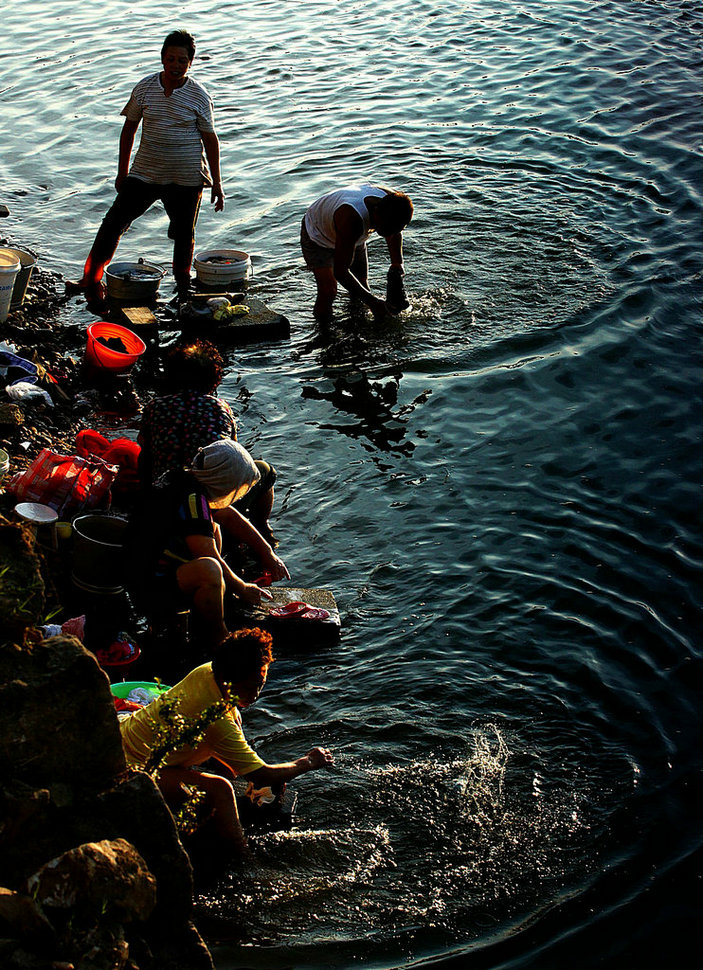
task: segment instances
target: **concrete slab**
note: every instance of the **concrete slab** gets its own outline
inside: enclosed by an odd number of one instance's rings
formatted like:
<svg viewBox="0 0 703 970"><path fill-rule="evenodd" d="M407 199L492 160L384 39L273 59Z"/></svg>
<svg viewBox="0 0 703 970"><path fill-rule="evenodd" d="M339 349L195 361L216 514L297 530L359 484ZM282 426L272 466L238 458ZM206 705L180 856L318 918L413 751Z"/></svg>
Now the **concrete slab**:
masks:
<svg viewBox="0 0 703 970"><path fill-rule="evenodd" d="M269 591L274 599L262 603L260 607L251 607L244 613L240 613L237 618L239 626L253 625L260 626L270 632L274 640L274 654L277 646L313 649L331 645L337 642L341 635L341 620L335 597L329 590L305 588L288 588L272 586ZM302 601L317 610L326 610L330 616L324 619L299 616L275 617L270 612L298 601ZM228 617L228 625L232 628L231 619Z"/></svg>
<svg viewBox="0 0 703 970"><path fill-rule="evenodd" d="M249 313L229 320L217 321L211 318L194 317L180 321L183 330L218 344L227 344L253 342L263 340L287 339L290 335L290 322L285 316L270 309L262 300L246 294L238 295L236 303L249 307ZM210 297L215 294L200 294Z"/></svg>

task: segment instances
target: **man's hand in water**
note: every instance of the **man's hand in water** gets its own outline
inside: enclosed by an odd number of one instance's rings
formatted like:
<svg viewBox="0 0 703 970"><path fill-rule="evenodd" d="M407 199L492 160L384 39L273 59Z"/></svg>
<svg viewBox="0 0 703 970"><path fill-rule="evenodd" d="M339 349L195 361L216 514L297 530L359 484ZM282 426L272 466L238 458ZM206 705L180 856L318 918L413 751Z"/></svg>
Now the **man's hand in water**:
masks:
<svg viewBox="0 0 703 970"><path fill-rule="evenodd" d="M378 298L374 297L372 302L368 304L372 312L375 321L382 321L388 316L388 308L385 302Z"/></svg>

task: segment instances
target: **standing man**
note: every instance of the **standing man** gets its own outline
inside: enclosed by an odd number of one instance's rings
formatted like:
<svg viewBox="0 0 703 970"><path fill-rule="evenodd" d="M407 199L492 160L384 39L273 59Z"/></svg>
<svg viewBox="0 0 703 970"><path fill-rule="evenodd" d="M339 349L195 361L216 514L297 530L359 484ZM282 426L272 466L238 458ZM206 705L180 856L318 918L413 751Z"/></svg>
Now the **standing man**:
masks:
<svg viewBox="0 0 703 970"><path fill-rule="evenodd" d="M301 229L301 247L307 267L315 274L317 294L313 312L316 318L324 324L332 318L332 305L336 296L338 283L369 307L377 320L389 313L396 313L408 306L401 283L404 272L402 250L402 232L412 219L413 204L405 193L366 183L337 190L321 197L308 208L303 219ZM384 301L372 293L368 287L368 260L366 242L373 231L385 238L390 259L388 300Z"/></svg>
<svg viewBox="0 0 703 970"><path fill-rule="evenodd" d="M179 296L186 297L189 287L195 228L204 186L211 185L211 200L217 212L223 210L225 197L221 182L219 142L214 126L212 101L204 88L189 75L195 53L195 40L186 30L175 30L166 36L161 53L162 70L146 77L137 84L121 113L125 118L119 144L118 170L115 185L118 194L99 229L85 265L82 279L77 283L67 283L67 292L85 291L88 302L104 299L103 273L114 254L122 234L134 220L145 213L160 198L170 220L168 235L173 241L173 271ZM130 161L135 135L141 121L142 126L141 141L130 169Z"/></svg>

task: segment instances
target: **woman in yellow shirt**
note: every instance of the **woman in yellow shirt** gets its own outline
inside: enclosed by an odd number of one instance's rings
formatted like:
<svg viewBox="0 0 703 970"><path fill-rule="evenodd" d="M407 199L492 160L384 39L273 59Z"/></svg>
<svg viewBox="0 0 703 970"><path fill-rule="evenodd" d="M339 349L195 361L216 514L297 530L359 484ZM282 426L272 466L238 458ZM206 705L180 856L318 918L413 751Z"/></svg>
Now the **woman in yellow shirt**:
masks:
<svg viewBox="0 0 703 970"><path fill-rule="evenodd" d="M127 764L133 767L157 771L157 783L169 807L180 807L187 796L186 787L203 791L211 809L215 830L225 845L239 855L246 849L246 842L238 815L234 789L229 779L197 767L212 758L218 759L234 776L244 776L257 788L280 785L308 771L331 766L334 759L327 748L316 747L294 761L271 765L262 760L248 744L242 730L240 710L254 703L266 682L268 668L273 659L270 634L258 627L229 634L216 650L213 661L194 669L181 681L148 705L119 722ZM174 747L173 730L169 724L177 724L178 737Z"/></svg>

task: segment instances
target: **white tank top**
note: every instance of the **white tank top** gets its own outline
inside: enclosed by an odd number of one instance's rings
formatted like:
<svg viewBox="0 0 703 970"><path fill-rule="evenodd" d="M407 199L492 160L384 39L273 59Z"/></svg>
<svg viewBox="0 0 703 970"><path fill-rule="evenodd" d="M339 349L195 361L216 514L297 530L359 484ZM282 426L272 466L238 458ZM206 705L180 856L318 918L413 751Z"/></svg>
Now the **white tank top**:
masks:
<svg viewBox="0 0 703 970"><path fill-rule="evenodd" d="M311 205L305 213L305 228L311 240L318 245L327 249L335 249L336 231L334 223L334 214L341 205L350 205L361 217L363 224L362 234L355 243L356 247L363 245L373 230L370 226L370 216L363 198L370 196L381 198L387 194L385 190L370 184L363 184L348 187L331 192L323 196Z"/></svg>

